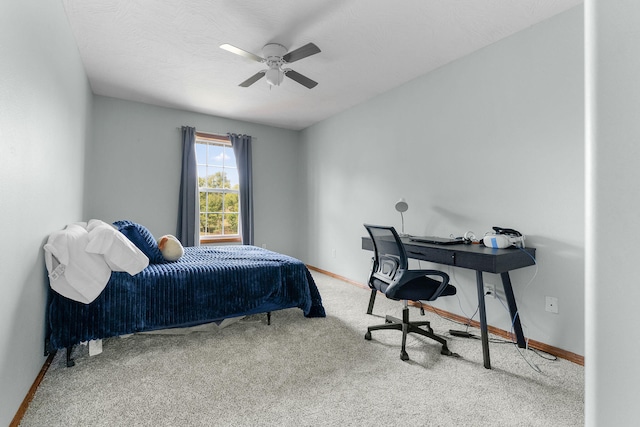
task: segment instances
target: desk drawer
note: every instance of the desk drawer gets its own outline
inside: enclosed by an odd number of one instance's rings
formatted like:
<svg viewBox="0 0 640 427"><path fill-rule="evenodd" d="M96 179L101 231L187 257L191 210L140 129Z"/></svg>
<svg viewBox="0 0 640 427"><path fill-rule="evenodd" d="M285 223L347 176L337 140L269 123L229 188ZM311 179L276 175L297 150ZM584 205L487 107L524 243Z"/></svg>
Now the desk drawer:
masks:
<svg viewBox="0 0 640 427"><path fill-rule="evenodd" d="M418 251L405 246L408 258L423 260L438 264L449 265L456 265L456 256L455 252L438 250L437 248L422 248Z"/></svg>

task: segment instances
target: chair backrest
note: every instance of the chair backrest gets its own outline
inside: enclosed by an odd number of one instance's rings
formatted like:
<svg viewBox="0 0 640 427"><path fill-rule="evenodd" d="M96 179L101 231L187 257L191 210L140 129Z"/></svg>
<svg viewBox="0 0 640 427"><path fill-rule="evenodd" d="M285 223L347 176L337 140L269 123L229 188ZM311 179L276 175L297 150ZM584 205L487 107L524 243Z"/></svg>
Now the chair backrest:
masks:
<svg viewBox="0 0 640 427"><path fill-rule="evenodd" d="M372 268L369 280L369 286L380 290L386 293L386 288L399 281L407 270L408 266L408 260L405 249L394 227L364 224L372 240L374 248L374 256Z"/></svg>

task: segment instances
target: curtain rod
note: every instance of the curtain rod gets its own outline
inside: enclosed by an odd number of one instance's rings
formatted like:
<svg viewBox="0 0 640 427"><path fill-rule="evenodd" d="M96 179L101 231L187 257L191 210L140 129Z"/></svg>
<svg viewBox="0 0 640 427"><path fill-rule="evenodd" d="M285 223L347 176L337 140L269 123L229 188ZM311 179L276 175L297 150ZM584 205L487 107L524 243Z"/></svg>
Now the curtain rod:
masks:
<svg viewBox="0 0 640 427"><path fill-rule="evenodd" d="M220 132L202 131L196 129L196 132L198 133L202 133L207 134L221 136L227 137L227 133L234 133L232 132L223 132L225 133ZM252 141L257 141L257 138L252 136ZM181 131L182 129L182 127L176 127L176 129Z"/></svg>
<svg viewBox="0 0 640 427"><path fill-rule="evenodd" d="M218 132L206 131L198 130L196 127L196 132L199 133L204 133L213 135L226 136L228 132ZM176 127L177 130L182 130L182 127Z"/></svg>

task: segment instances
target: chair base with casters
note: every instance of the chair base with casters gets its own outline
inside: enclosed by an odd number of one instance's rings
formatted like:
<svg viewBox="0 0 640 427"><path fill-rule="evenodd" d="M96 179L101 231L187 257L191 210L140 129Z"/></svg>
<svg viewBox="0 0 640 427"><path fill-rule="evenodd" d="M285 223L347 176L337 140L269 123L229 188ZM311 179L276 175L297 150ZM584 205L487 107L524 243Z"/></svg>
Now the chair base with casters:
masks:
<svg viewBox="0 0 640 427"><path fill-rule="evenodd" d="M403 331L401 352L400 356L401 360L406 361L410 359L406 350L406 338L409 333L413 333L421 335L434 340L442 344L441 354L448 356L459 356L448 349L447 342L444 338L436 335L430 325L430 321L415 321L411 322L409 319L409 312L408 303L405 299L403 302L404 306L402 313L402 319L397 318L389 315L385 316L385 324L369 326L365 335L365 340L372 340L372 331L383 330L398 330ZM377 292L376 290L372 290L369 306L367 314L372 314L373 306ZM426 327L424 330L422 327Z"/></svg>

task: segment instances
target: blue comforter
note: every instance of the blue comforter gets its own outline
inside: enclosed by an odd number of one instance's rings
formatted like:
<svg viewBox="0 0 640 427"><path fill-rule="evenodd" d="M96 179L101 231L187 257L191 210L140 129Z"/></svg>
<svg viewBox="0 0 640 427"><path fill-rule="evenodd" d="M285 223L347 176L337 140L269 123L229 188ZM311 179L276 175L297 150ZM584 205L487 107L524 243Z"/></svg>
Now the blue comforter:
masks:
<svg viewBox="0 0 640 427"><path fill-rule="evenodd" d="M113 272L108 284L100 296L90 304L83 304L66 298L52 291L49 307L48 351L68 347L85 341L138 332L175 327L185 327L219 320L227 318L297 307L301 309L306 317L325 317L320 295L311 275L305 265L297 259L253 246L201 246L197 247L186 247L184 256L175 262L151 264L140 273L132 276L125 272Z"/></svg>

